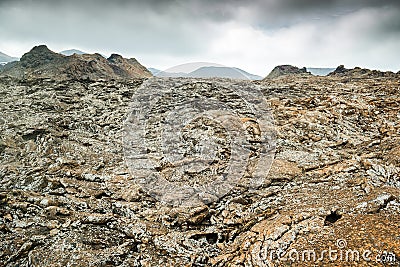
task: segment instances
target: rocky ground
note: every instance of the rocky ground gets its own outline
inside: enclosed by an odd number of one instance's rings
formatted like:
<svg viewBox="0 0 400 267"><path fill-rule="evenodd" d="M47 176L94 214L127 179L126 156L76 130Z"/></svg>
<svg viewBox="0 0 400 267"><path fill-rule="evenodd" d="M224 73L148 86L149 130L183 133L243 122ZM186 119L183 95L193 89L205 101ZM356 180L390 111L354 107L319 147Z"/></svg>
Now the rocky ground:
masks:
<svg viewBox="0 0 400 267"><path fill-rule="evenodd" d="M250 191L243 187L237 187L217 202L190 208L169 206L156 201L135 184L124 161L122 141L122 125L127 116L132 95L143 80L115 81L68 80L58 81L47 79L18 80L7 78L0 78L0 237L0 266L355 266L400 266L400 82L394 77L380 78L289 76L257 82L273 111L277 135L275 157L266 184L257 190Z"/></svg>

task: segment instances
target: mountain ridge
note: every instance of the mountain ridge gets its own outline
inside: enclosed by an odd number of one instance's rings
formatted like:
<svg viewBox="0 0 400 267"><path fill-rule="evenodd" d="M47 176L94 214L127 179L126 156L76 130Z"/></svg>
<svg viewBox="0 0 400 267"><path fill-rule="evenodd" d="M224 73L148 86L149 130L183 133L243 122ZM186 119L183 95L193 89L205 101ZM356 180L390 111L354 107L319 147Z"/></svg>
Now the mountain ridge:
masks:
<svg viewBox="0 0 400 267"><path fill-rule="evenodd" d="M89 54L89 53L81 51L82 50L74 49L67 49L69 50L64 50L60 52L59 53L66 56L70 56L74 54L81 54L79 55L85 54Z"/></svg>
<svg viewBox="0 0 400 267"><path fill-rule="evenodd" d="M74 54L70 56L66 56L52 51L45 45L40 45L33 48L22 56L20 61L7 64L0 70L0 75L6 75L18 78L33 78L50 77L60 79L113 79L140 78L151 77L152 75L149 71L134 58L126 59L119 55L115 54L111 55L108 59L97 53L93 54Z"/></svg>
<svg viewBox="0 0 400 267"><path fill-rule="evenodd" d="M148 68L152 72L154 76L163 77L175 77L210 78L218 77L221 78L242 79L249 80L261 80L262 77L248 72L236 67L212 66L204 66L196 69L187 73L185 72L175 72L161 71L157 69L153 68Z"/></svg>
<svg viewBox="0 0 400 267"><path fill-rule="evenodd" d="M2 52L0 52L0 64L2 63L6 63L19 60L19 58L10 56Z"/></svg>

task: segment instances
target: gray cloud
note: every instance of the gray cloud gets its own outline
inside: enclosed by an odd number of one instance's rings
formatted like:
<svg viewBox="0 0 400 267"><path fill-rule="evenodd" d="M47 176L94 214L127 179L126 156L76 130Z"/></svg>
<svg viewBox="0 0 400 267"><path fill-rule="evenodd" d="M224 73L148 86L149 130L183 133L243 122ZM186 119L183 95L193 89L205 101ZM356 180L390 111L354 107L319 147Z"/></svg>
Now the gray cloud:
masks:
<svg viewBox="0 0 400 267"><path fill-rule="evenodd" d="M195 22L182 15L179 11L166 8L159 4L154 7L140 3L134 3L121 0L119 5L113 5L108 1L73 1L67 2L47 1L17 1L12 3L6 1L0 11L0 21L7 26L0 29L0 33L3 38L18 38L22 40L50 40L62 42L81 43L85 46L94 46L101 49L109 47L126 51L128 49L143 51L157 51L187 53L191 51L196 52L201 49L200 42L204 37L199 28L197 35L192 32L199 26Z"/></svg>
<svg viewBox="0 0 400 267"><path fill-rule="evenodd" d="M282 23L284 20L288 24L319 15L324 16L334 16L341 15L361 9L372 7L400 7L400 2L396 0L323 0L257 0L253 1L239 0L190 0L186 1L168 0L148 0L144 1L136 0L116 0L112 1L104 0L71 0L67 1L51 0L0 0L0 7L7 8L11 8L16 6L23 7L28 14L32 7L41 7L44 15L49 12L61 14L80 11L91 16L99 16L106 21L110 13L127 14L132 14L139 16L150 13L154 15L167 17L177 21L181 19L221 21L228 21L240 18L240 11L247 10L249 16L248 20L254 20L254 24L271 24Z"/></svg>

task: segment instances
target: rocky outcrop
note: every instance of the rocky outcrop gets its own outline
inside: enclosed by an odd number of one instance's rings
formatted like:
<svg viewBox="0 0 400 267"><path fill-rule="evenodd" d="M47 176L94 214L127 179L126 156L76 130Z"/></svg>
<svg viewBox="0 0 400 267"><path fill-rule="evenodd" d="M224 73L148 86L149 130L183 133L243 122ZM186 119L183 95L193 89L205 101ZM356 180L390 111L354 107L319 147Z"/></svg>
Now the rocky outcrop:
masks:
<svg viewBox="0 0 400 267"><path fill-rule="evenodd" d="M152 77L151 73L135 59L126 59L121 56L114 54L107 59L99 54L74 54L70 56L66 56L54 52L50 50L44 45L34 47L30 52L23 55L19 62L5 65L1 71L0 75L5 75L21 79L39 78L70 79L118 79L135 78Z"/></svg>
<svg viewBox="0 0 400 267"><path fill-rule="evenodd" d="M310 75L311 73L307 71L308 70L304 67L300 69L300 68L290 65L278 65L280 66L276 66L267 76L266 79L270 79L275 78L282 76L289 75Z"/></svg>
<svg viewBox="0 0 400 267"><path fill-rule="evenodd" d="M383 71L376 70L372 70L364 68L356 67L352 69L348 69L343 66L345 65L340 65L332 72L327 75L330 76L334 76L345 77L343 76L349 77L360 78L364 78L368 77L369 78L390 77L395 77L398 76L394 73L390 71L383 72Z"/></svg>
<svg viewBox="0 0 400 267"><path fill-rule="evenodd" d="M120 76L126 78L131 78L150 77L152 76L150 72L134 58L126 59L121 56L117 54L113 54L106 60L110 63L109 64L115 73Z"/></svg>
<svg viewBox="0 0 400 267"><path fill-rule="evenodd" d="M267 182L262 186L253 190L238 186L216 202L192 208L172 207L158 202L137 186L124 161L122 139L124 122L130 110L132 96L143 80L110 81L33 79L18 80L0 77L0 266L311 266L346 266L354 264L361 266L398 265L400 252L400 167L399 80L390 78L367 78L350 80L345 77L286 76L281 78L248 83L260 87L275 117L277 148ZM180 84L199 91L212 85L210 80L182 80ZM157 134L157 120L147 126L147 131ZM168 98L161 98L162 108L168 108ZM162 116L162 110L154 110L151 116ZM218 95L219 90L213 90L211 97ZM171 99L179 100L179 96L171 94ZM117 56L112 64L120 64Z"/></svg>

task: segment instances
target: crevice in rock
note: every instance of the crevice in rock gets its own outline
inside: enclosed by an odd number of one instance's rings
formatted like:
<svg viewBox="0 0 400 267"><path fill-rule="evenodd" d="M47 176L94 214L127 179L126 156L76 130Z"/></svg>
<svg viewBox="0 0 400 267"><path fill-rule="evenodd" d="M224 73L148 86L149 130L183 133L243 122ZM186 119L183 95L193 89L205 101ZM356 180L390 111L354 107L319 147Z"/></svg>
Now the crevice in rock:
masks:
<svg viewBox="0 0 400 267"><path fill-rule="evenodd" d="M32 140L37 140L35 139L39 136L41 136L47 133L47 131L43 129L36 129L32 130L32 131L22 135L22 139L25 141Z"/></svg>
<svg viewBox="0 0 400 267"><path fill-rule="evenodd" d="M337 221L341 218L342 218L342 215L339 214L335 211L325 217L324 225L327 226L331 225Z"/></svg>
<svg viewBox="0 0 400 267"><path fill-rule="evenodd" d="M215 244L218 240L218 233L200 233L191 236L190 239L199 240L205 238L205 239L208 243Z"/></svg>

